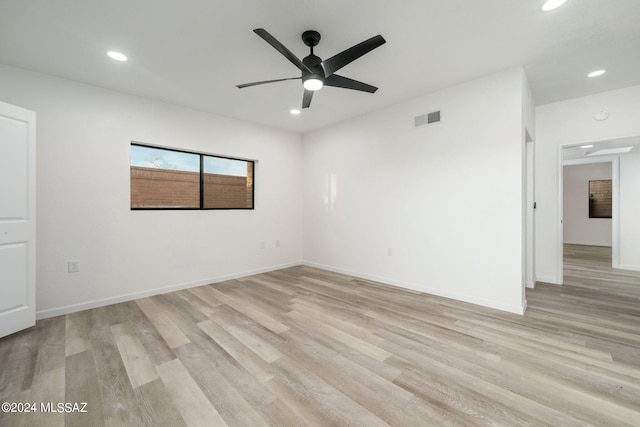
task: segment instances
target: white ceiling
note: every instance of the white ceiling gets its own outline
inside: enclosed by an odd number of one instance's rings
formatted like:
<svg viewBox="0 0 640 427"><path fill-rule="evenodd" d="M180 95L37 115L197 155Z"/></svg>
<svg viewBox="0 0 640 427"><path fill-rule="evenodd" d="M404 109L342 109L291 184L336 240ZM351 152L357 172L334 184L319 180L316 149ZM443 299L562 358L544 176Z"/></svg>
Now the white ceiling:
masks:
<svg viewBox="0 0 640 427"><path fill-rule="evenodd" d="M502 69L523 65L538 105L624 87L640 84L640 0L571 0L564 6L547 14L539 11L543 0L268 0L0 0L0 63L11 65L112 89L297 132L305 132ZM327 87L315 94L311 107L298 117L289 115L289 109L301 106L303 89L297 80L237 90L236 84L262 80L299 76L301 72L251 30L263 27L301 58L309 53L299 37L304 30L315 29L323 35L315 54L324 59L379 33L388 43L340 70L340 74L381 88L374 94ZM121 51L131 58L126 64L113 61L104 54L109 50ZM596 79L586 79L586 72L605 67L608 74Z"/></svg>

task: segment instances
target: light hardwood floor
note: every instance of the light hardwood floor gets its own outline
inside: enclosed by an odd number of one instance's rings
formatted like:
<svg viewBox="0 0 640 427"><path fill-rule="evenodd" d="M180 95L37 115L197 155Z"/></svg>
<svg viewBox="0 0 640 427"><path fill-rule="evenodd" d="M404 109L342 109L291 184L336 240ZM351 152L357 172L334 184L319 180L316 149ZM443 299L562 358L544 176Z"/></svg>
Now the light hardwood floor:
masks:
<svg viewBox="0 0 640 427"><path fill-rule="evenodd" d="M640 426L640 273L612 271L607 248L567 246L564 286L541 284L527 292L529 307L524 317L437 297L412 292L307 267L297 267L39 321L36 327L0 340L0 402L51 402L87 402L87 413L0 414L0 424L10 426L90 426L195 425L264 426L352 425L437 426L453 425L554 426Z"/></svg>

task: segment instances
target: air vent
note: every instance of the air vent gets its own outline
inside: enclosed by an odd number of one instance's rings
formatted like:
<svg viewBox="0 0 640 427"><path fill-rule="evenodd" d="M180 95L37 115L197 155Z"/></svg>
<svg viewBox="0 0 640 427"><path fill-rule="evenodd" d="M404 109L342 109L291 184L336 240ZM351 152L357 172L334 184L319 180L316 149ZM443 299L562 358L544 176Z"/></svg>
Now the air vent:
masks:
<svg viewBox="0 0 640 427"><path fill-rule="evenodd" d="M430 113L417 116L414 117L414 127L420 127L433 124L439 123L441 120L441 111L436 111Z"/></svg>
<svg viewBox="0 0 640 427"><path fill-rule="evenodd" d="M434 111L436 112L429 113L427 116L427 122L428 124L432 124L440 122L441 118L441 116L440 111Z"/></svg>

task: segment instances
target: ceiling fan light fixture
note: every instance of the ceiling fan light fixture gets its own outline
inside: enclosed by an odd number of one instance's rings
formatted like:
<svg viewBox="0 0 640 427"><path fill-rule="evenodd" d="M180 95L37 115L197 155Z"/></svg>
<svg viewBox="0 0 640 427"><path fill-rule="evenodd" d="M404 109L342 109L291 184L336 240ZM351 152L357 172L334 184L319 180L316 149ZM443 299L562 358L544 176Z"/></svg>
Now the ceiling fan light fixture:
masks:
<svg viewBox="0 0 640 427"><path fill-rule="evenodd" d="M303 78L303 85L305 89L312 91L316 91L322 88L324 84L322 79L319 75L315 74L311 74L305 78Z"/></svg>
<svg viewBox="0 0 640 427"><path fill-rule="evenodd" d="M541 9L544 12L546 12L554 10L560 7L565 4L567 0L547 0L543 5Z"/></svg>

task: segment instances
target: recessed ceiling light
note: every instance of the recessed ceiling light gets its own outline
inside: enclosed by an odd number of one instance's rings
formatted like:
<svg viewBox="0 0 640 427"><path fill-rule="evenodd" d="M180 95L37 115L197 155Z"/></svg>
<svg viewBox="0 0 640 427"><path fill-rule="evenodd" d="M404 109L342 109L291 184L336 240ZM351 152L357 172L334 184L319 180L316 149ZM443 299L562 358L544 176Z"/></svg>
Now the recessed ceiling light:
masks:
<svg viewBox="0 0 640 427"><path fill-rule="evenodd" d="M301 113L302 112L298 109L291 109L290 112L290 114L295 115L300 115Z"/></svg>
<svg viewBox="0 0 640 427"><path fill-rule="evenodd" d="M595 146L592 144L588 144L590 145L583 145L579 147L584 149L588 148L592 148Z"/></svg>
<svg viewBox="0 0 640 427"><path fill-rule="evenodd" d="M119 52L114 51L110 51L106 53L109 57L117 61L121 61L122 62L127 61L127 56Z"/></svg>
<svg viewBox="0 0 640 427"><path fill-rule="evenodd" d="M545 12L547 12L558 8L565 4L567 0L547 0L543 5L541 10Z"/></svg>
<svg viewBox="0 0 640 427"><path fill-rule="evenodd" d="M606 70L602 69L598 70L596 70L591 72L587 74L587 77L592 78L600 76L606 73Z"/></svg>

